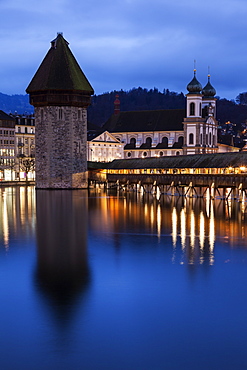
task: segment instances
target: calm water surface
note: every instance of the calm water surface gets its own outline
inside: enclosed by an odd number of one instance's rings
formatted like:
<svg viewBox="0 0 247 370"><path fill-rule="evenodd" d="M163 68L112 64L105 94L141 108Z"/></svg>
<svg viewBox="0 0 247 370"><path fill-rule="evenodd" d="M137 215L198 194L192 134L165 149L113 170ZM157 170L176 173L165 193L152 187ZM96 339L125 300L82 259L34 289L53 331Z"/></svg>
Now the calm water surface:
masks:
<svg viewBox="0 0 247 370"><path fill-rule="evenodd" d="M6 370L73 369L115 369L151 369L247 369L247 202L193 199L163 196L159 200L151 195L113 193L78 191L46 191L22 188L0 188L0 369Z"/></svg>

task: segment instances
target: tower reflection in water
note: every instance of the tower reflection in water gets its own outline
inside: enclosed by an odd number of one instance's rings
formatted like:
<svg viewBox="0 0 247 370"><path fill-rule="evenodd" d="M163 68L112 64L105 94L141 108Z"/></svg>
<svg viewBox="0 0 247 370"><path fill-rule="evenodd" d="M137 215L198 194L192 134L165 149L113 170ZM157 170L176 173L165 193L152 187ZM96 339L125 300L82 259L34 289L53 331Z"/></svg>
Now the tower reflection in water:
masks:
<svg viewBox="0 0 247 370"><path fill-rule="evenodd" d="M36 228L37 238L38 253L36 275L38 286L45 297L51 299L57 308L64 309L69 306L79 297L81 292L86 289L89 282L89 271L87 261L87 197L84 191L55 190L51 191L47 190L38 190L36 193L36 208L37 224Z"/></svg>

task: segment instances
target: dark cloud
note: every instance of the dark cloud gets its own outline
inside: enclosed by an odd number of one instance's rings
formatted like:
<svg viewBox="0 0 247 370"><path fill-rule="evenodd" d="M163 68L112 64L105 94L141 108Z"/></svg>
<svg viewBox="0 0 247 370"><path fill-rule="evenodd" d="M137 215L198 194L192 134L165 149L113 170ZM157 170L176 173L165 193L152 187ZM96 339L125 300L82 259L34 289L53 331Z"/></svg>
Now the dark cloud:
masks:
<svg viewBox="0 0 247 370"><path fill-rule="evenodd" d="M201 2L194 0L172 2L165 0L116 0L94 1L86 0L82 2L73 0L47 0L37 3L27 0L23 3L19 0L1 0L0 5L1 19L0 42L2 52L0 62L0 91L7 94L24 93L25 89L50 46L50 42L56 35L57 30L64 33L64 37L70 42L71 49L95 90L96 94L115 89L129 89L140 86L148 88L156 87L160 89L167 88L179 92L186 92L186 86L192 77L195 58L198 78L203 86L207 80L208 66L210 66L212 83L221 97L235 98L238 93L247 90L247 83L245 42L247 35L246 21L247 11L247 4L245 0L224 0Z"/></svg>

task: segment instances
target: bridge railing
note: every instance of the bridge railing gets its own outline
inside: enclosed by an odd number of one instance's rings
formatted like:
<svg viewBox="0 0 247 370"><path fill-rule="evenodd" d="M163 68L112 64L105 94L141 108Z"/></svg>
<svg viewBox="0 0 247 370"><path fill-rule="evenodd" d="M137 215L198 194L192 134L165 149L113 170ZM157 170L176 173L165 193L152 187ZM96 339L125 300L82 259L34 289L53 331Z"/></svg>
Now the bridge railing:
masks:
<svg viewBox="0 0 247 370"><path fill-rule="evenodd" d="M174 186L184 186L205 187L209 187L213 185L216 187L231 187L237 188L241 186L243 189L247 189L247 176L244 174L106 174L105 179L108 183L133 184L141 183L144 184L151 184L156 183L156 185L170 185L172 182Z"/></svg>

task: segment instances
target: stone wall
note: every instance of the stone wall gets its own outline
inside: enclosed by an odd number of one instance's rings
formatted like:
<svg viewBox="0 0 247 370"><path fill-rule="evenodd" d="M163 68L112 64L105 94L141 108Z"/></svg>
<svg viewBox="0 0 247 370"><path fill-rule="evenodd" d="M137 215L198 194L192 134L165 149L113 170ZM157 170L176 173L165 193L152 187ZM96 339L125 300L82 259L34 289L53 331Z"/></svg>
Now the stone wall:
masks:
<svg viewBox="0 0 247 370"><path fill-rule="evenodd" d="M49 106L45 107L35 107L36 138L36 188L59 188L63 189L80 188L87 188L87 155L86 151L87 145L87 112L86 108L81 108L70 106L65 106L61 107L55 106Z"/></svg>

